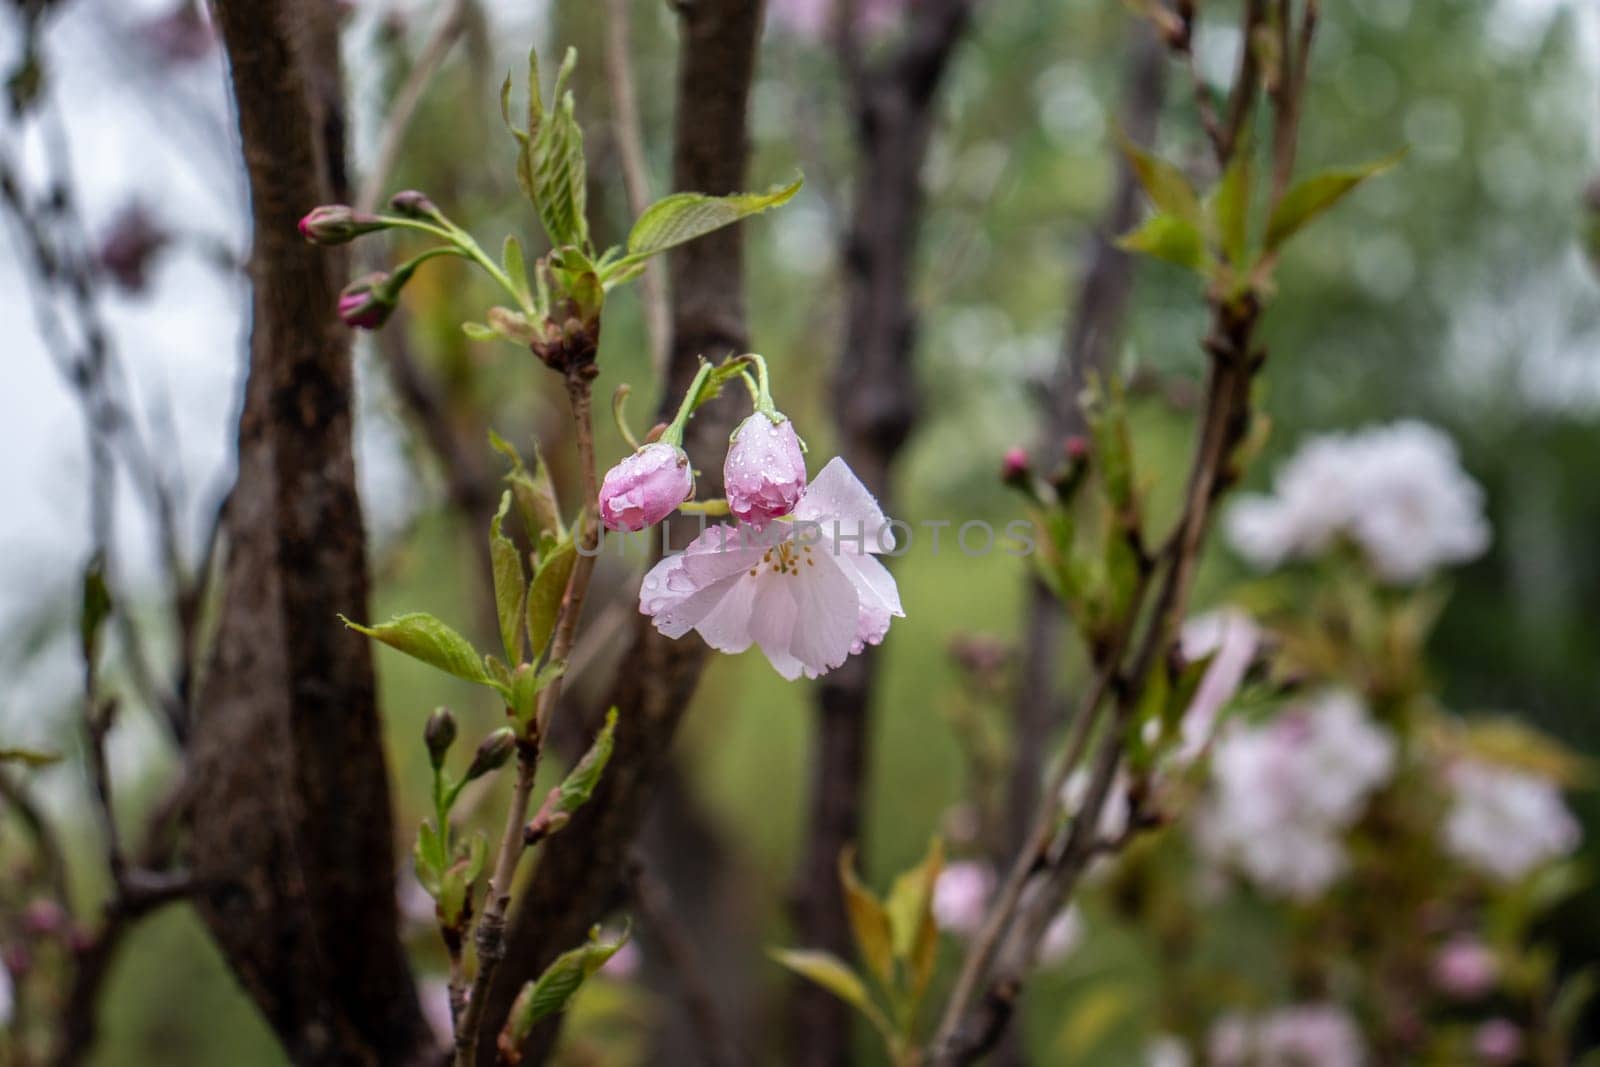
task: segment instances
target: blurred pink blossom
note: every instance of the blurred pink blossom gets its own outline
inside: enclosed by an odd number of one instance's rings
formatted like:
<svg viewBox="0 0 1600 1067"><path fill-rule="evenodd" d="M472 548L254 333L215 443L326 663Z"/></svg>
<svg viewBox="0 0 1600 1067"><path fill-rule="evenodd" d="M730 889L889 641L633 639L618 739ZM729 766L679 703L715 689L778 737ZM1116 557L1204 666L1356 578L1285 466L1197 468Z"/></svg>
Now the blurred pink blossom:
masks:
<svg viewBox="0 0 1600 1067"><path fill-rule="evenodd" d="M837 9L835 0L771 0L769 16L774 26L797 36L814 41L821 41L831 36ZM909 8L914 7L916 0L854 0L857 24L860 31L870 35L880 34L894 27Z"/></svg>
<svg viewBox="0 0 1600 1067"><path fill-rule="evenodd" d="M1505 1018L1495 1018L1482 1023L1473 1034L1473 1049L1477 1056L1486 1063L1496 1065L1508 1064L1516 1060L1522 1050L1523 1042L1522 1030Z"/></svg>
<svg viewBox="0 0 1600 1067"><path fill-rule="evenodd" d="M946 866L940 873L935 885L932 908L936 924L943 930L961 936L969 936L976 932L984 917L995 882L995 876L988 864L976 861L957 861Z"/></svg>
<svg viewBox="0 0 1600 1067"><path fill-rule="evenodd" d="M1498 963L1492 950L1478 938L1468 935L1457 935L1443 945L1433 959L1432 973L1434 982L1441 992L1458 999L1469 1000L1481 997L1492 989L1498 976Z"/></svg>
<svg viewBox="0 0 1600 1067"><path fill-rule="evenodd" d="M1539 865L1572 852L1580 842L1581 828L1563 803L1556 783L1529 772L1476 760L1462 760L1449 770L1453 803L1445 825L1446 846L1458 859L1501 881L1516 881Z"/></svg>

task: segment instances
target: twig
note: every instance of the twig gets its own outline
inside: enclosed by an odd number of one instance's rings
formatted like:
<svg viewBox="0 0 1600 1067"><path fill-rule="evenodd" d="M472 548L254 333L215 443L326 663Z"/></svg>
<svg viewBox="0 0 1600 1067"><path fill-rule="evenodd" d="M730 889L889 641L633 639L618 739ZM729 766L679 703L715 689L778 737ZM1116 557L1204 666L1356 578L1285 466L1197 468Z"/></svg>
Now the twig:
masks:
<svg viewBox="0 0 1600 1067"><path fill-rule="evenodd" d="M383 127L376 156L360 188L355 205L357 211L370 212L377 207L398 160L407 133L426 89L465 27L468 0L446 0L446 5L405 80L395 94Z"/></svg>
<svg viewBox="0 0 1600 1067"><path fill-rule="evenodd" d="M478 958L477 970L455 1035L456 1067L470 1067L476 1051L491 983L506 950L506 917L511 901L511 889L518 863L528 843L523 833L540 756L540 747L563 689L559 675L541 691L538 710L529 738L519 739L516 780L482 914L473 932ZM598 497L593 438L590 366L569 374L566 379L579 455L580 476L584 494L581 545L560 609L548 662L563 662L570 654L597 553L593 551L598 538L598 521L593 508Z"/></svg>
<svg viewBox="0 0 1600 1067"><path fill-rule="evenodd" d="M631 57L629 0L607 0L607 21L605 45L605 65L614 114L613 130L618 150L625 190L631 214L637 217L649 206L651 195ZM671 315L667 297L663 264L652 259L647 265L641 280L643 308L653 371L659 376L666 370L671 334Z"/></svg>

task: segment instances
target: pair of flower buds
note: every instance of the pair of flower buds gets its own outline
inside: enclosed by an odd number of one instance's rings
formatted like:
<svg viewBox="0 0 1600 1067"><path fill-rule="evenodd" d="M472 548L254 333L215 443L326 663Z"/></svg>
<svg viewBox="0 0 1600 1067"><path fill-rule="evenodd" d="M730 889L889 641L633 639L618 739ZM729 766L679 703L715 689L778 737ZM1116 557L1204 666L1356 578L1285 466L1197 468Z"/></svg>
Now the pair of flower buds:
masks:
<svg viewBox="0 0 1600 1067"><path fill-rule="evenodd" d="M780 413L757 411L746 418L734 432L724 463L724 487L730 513L740 521L759 530L773 520L791 514L805 492L807 477L802 445L790 419ZM689 458L680 445L663 439L644 445L606 472L599 494L600 515L609 530L636 532L660 522L694 495L695 481Z"/></svg>

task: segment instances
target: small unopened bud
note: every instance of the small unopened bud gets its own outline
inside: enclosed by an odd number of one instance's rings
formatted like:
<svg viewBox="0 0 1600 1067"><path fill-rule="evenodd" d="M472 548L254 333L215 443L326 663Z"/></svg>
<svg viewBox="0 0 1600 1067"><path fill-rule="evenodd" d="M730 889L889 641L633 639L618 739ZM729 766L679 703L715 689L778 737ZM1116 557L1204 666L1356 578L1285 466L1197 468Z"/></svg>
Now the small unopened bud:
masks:
<svg viewBox="0 0 1600 1067"><path fill-rule="evenodd" d="M352 282L341 291L337 307L339 317L348 326L359 329L376 330L384 324L396 306L396 288L390 275L380 271L365 276Z"/></svg>
<svg viewBox="0 0 1600 1067"><path fill-rule="evenodd" d="M1068 459L1074 462L1082 461L1089 453L1090 445L1088 438L1082 435L1072 435L1067 438L1064 444L1064 450Z"/></svg>
<svg viewBox="0 0 1600 1067"><path fill-rule="evenodd" d="M337 245L346 243L364 234L386 229L390 224L377 216L358 212L346 205L320 205L302 218L297 227L307 240L320 245Z"/></svg>
<svg viewBox="0 0 1600 1067"><path fill-rule="evenodd" d="M447 753L457 736L457 726L453 716L448 708L439 707L429 717L425 726L424 739L428 749L432 766L437 769L441 767Z"/></svg>
<svg viewBox="0 0 1600 1067"><path fill-rule="evenodd" d="M429 221L437 220L441 214L436 206L426 194L416 190L407 190L395 194L390 201L390 208L398 214L411 218Z"/></svg>
<svg viewBox="0 0 1600 1067"><path fill-rule="evenodd" d="M515 750L516 740L514 731L508 727L503 727L490 734L479 746L467 771L464 780L471 781L503 766Z"/></svg>
<svg viewBox="0 0 1600 1067"><path fill-rule="evenodd" d="M1000 476L1003 484L1016 488L1024 487L1032 469L1030 458L1026 450L1019 446L1014 446L1006 451L1002 460Z"/></svg>

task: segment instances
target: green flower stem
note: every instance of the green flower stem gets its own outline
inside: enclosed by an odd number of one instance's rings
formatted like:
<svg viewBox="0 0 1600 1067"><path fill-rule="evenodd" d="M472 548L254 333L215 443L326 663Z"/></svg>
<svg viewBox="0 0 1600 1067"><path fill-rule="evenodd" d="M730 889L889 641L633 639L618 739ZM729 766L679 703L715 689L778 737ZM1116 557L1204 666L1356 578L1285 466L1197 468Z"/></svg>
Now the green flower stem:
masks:
<svg viewBox="0 0 1600 1067"><path fill-rule="evenodd" d="M531 318L539 318L537 310L530 305L498 264L487 254L470 234L446 220L440 225L401 216L381 215L382 220L393 228L406 229L436 237L447 242L452 246L453 252L478 264L511 296L520 310Z"/></svg>
<svg viewBox="0 0 1600 1067"><path fill-rule="evenodd" d="M681 448L687 423L698 404L700 394L713 369L709 362L702 361L695 378L686 392L676 416L658 439Z"/></svg>
<svg viewBox="0 0 1600 1067"><path fill-rule="evenodd" d="M765 415L775 424L784 421L786 417L776 408L771 396L768 368L763 356L751 352L746 358L755 363L757 372L757 391L753 398L756 410Z"/></svg>

